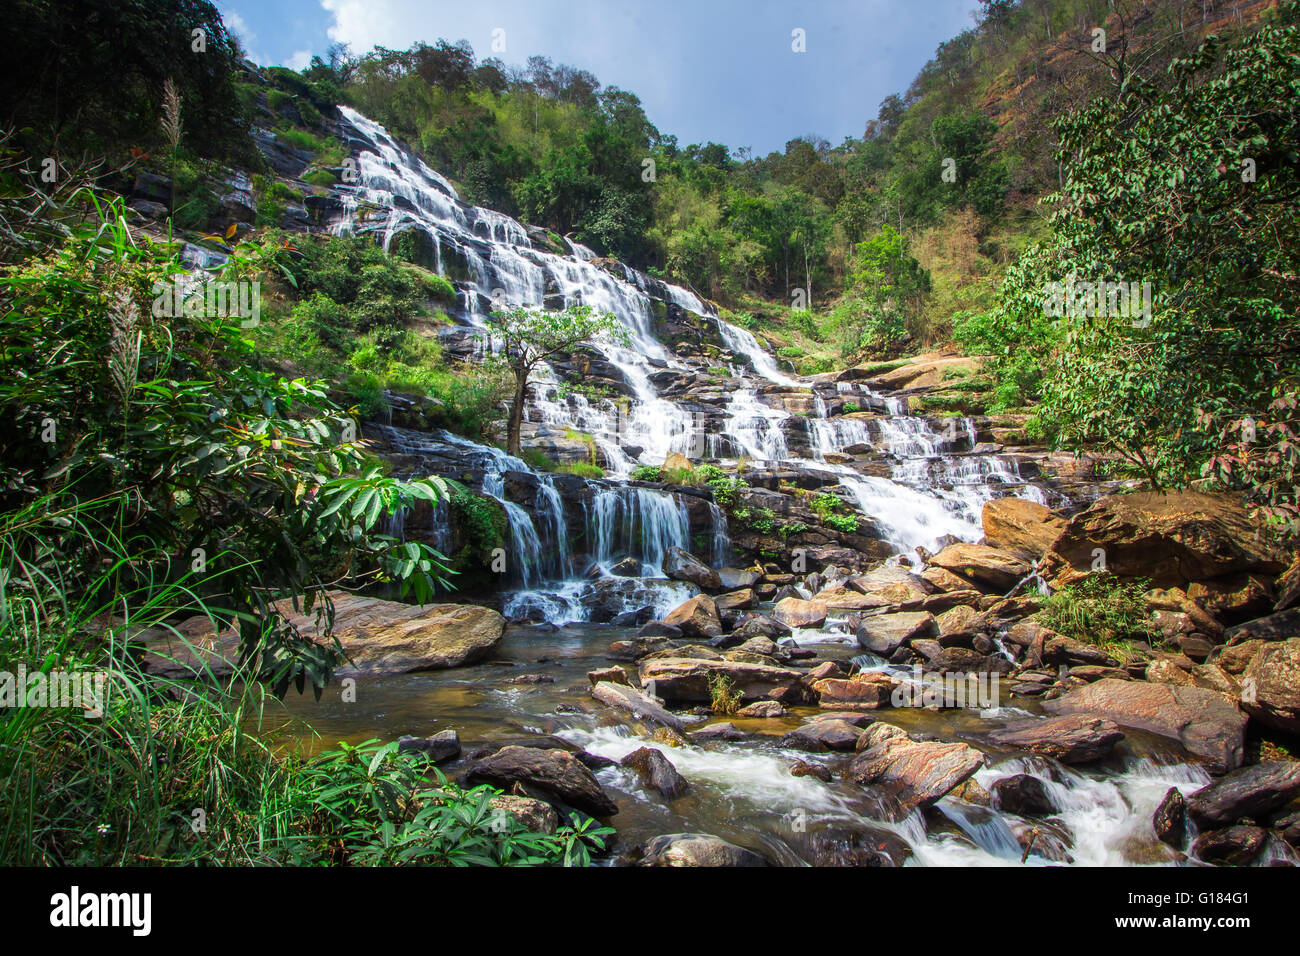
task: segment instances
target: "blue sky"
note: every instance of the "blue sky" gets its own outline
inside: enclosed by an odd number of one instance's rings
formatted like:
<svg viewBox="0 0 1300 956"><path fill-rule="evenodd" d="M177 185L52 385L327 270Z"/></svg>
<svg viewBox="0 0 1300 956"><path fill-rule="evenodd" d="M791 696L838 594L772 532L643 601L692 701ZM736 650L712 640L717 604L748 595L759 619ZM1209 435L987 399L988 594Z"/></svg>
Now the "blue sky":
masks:
<svg viewBox="0 0 1300 956"><path fill-rule="evenodd" d="M468 39L480 59L495 55L512 64L522 64L534 53L592 72L605 86L617 86L639 95L650 119L661 131L677 135L681 144L711 140L765 154L797 136L815 134L838 144L846 135L859 136L884 96L904 90L940 43L970 26L978 0L708 0L282 0L216 0L227 24L241 37L255 62L302 67L334 41L348 42L357 54L379 45L403 50L418 41ZM806 53L793 53L792 30L803 30ZM505 44L504 52L492 53L493 35Z"/></svg>

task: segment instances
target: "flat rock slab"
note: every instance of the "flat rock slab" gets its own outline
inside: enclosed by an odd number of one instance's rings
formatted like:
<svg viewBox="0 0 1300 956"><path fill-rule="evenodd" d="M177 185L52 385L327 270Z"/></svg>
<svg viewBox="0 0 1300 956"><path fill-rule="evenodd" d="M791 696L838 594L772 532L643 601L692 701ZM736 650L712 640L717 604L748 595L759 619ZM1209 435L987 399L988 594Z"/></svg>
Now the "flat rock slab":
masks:
<svg viewBox="0 0 1300 956"><path fill-rule="evenodd" d="M670 729L685 735L686 729L683 722L645 694L627 685L605 681L601 681L593 686L590 692L593 698L605 705L623 710L639 720Z"/></svg>
<svg viewBox="0 0 1300 956"><path fill-rule="evenodd" d="M787 597L778 602L774 607L772 618L792 628L819 628L824 624L828 611L827 603L817 600L805 600L794 597Z"/></svg>
<svg viewBox="0 0 1300 956"><path fill-rule="evenodd" d="M861 728L840 719L827 719L809 722L785 735L781 741L781 746L796 749L814 752L831 751L852 751L863 732Z"/></svg>
<svg viewBox="0 0 1300 956"><path fill-rule="evenodd" d="M860 785L877 785L891 791L905 808L930 806L971 776L983 766L985 758L981 752L965 744L916 741L904 736L896 736L885 740L855 757L849 768L849 777Z"/></svg>
<svg viewBox="0 0 1300 956"><path fill-rule="evenodd" d="M1241 766L1243 757L1246 717L1231 700L1216 692L1196 687L1159 684L1104 678L1044 704L1044 709L1057 714L1088 714L1108 718L1122 726L1143 730L1176 740L1189 752L1206 760L1212 772L1223 773Z"/></svg>
<svg viewBox="0 0 1300 956"><path fill-rule="evenodd" d="M478 761L466 774L466 782L470 785L487 784L507 791L517 783L551 796L576 809L596 817L606 817L618 813L618 806L603 789L590 770L572 754L559 749L543 749L511 745Z"/></svg>
<svg viewBox="0 0 1300 956"><path fill-rule="evenodd" d="M493 609L469 605L445 604L418 606L331 591L335 614L333 633L350 660L334 670L337 677L392 674L457 667L481 661L500 645L506 620ZM188 619L178 629L189 644L169 632L141 635L148 648L143 662L149 671L170 676L190 676L206 665L216 677L229 676L239 653L239 637L233 630L214 636L211 623L205 616ZM275 606L305 637L321 640L315 614L295 614L290 602L282 601Z"/></svg>
<svg viewBox="0 0 1300 956"><path fill-rule="evenodd" d="M1018 721L990 734L990 739L999 745L1022 749L1069 764L1082 764L1105 758L1125 735L1112 720L1080 714L1070 714L1041 720Z"/></svg>
<svg viewBox="0 0 1300 956"><path fill-rule="evenodd" d="M869 616L861 619L856 632L856 638L860 647L887 659L900 647L916 639L933 637L937 631L934 616L926 611L916 612L891 613Z"/></svg>
<svg viewBox="0 0 1300 956"><path fill-rule="evenodd" d="M1230 825L1244 817L1257 819L1286 804L1300 792L1300 762L1284 761L1267 761L1239 769L1195 792L1187 800L1188 812L1201 828L1206 829Z"/></svg>
<svg viewBox="0 0 1300 956"><path fill-rule="evenodd" d="M638 668L641 686L653 688L653 693L667 702L709 702L712 698L710 679L720 674L726 677L745 702L762 699L785 700L812 694L803 685L804 673L793 669L755 663L693 658L670 657L643 660Z"/></svg>

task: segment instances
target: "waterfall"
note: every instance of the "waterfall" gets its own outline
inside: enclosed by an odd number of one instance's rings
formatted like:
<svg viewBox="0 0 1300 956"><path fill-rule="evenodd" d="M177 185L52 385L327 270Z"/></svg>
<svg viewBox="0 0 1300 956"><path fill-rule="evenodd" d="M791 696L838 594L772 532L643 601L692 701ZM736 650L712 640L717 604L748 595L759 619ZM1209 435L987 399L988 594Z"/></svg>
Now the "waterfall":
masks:
<svg viewBox="0 0 1300 956"><path fill-rule="evenodd" d="M644 576L663 577L663 559L671 547L689 549L689 517L680 496L656 490L623 485L602 490L593 497L591 512L592 535L595 543L593 553L597 565L606 571L613 562L617 553L623 552L638 555Z"/></svg>

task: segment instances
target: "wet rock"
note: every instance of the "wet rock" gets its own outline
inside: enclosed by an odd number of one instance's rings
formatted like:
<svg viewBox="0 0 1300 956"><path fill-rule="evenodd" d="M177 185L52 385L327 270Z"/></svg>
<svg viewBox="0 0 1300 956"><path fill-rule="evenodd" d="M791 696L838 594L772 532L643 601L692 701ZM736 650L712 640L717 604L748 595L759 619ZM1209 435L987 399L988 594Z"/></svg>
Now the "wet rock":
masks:
<svg viewBox="0 0 1300 956"><path fill-rule="evenodd" d="M731 568L721 568L716 571L722 588L729 590L751 588L760 580L760 574L754 571Z"/></svg>
<svg viewBox="0 0 1300 956"><path fill-rule="evenodd" d="M763 614L749 614L741 618L732 636L740 638L739 644L752 638L760 637L776 640L790 636L792 632L788 626Z"/></svg>
<svg viewBox="0 0 1300 956"><path fill-rule="evenodd" d="M588 681L594 686L602 682L606 682L630 686L626 671L622 667L613 666L587 672Z"/></svg>
<svg viewBox="0 0 1300 956"><path fill-rule="evenodd" d="M759 601L753 590L747 588L722 594L715 598L715 603L720 611L744 609L751 609L758 606Z"/></svg>
<svg viewBox="0 0 1300 956"><path fill-rule="evenodd" d="M552 834L559 828L560 818L554 809L544 801L508 794L505 794L490 798L489 805L493 808L512 817L527 830L534 833Z"/></svg>
<svg viewBox="0 0 1300 956"><path fill-rule="evenodd" d="M654 638L677 639L683 637L681 629L674 625L659 621L652 620L643 625L638 631L638 638Z"/></svg>
<svg viewBox="0 0 1300 956"><path fill-rule="evenodd" d="M1285 566L1282 555L1263 533L1263 524L1252 517L1237 495L1184 491L1167 493L1140 492L1107 496L1069 519L1043 561L1043 575L1059 585L1091 573L1096 548L1105 550L1107 570L1121 577L1149 579L1154 587L1187 587L1190 582L1210 580L1244 572L1277 575Z"/></svg>
<svg viewBox="0 0 1300 956"><path fill-rule="evenodd" d="M627 557L615 563L610 569L610 573L616 575L626 577L637 577L641 575L642 571L641 562L635 558Z"/></svg>
<svg viewBox="0 0 1300 956"><path fill-rule="evenodd" d="M936 625L941 642L948 640L958 635L967 635L972 633L976 630L981 619L981 615L975 608L964 605L957 605L943 612L935 619Z"/></svg>
<svg viewBox="0 0 1300 956"><path fill-rule="evenodd" d="M853 665L842 661L830 660L819 663L808 672L808 680L814 683L823 679L836 678L846 678L852 675Z"/></svg>
<svg viewBox="0 0 1300 956"><path fill-rule="evenodd" d="M1056 809L1042 781L1036 777L1026 774L1015 775L997 780L992 786L993 806L1000 810L1022 816L1047 816L1053 814Z"/></svg>
<svg viewBox="0 0 1300 956"><path fill-rule="evenodd" d="M849 769L849 778L861 785L878 785L894 794L904 808L930 806L975 773L984 763L985 758L980 752L965 744L915 741L904 736L887 739L855 757Z"/></svg>
<svg viewBox="0 0 1300 956"><path fill-rule="evenodd" d="M931 565L921 572L920 577L941 591L946 592L959 592L975 589L974 583L944 568Z"/></svg>
<svg viewBox="0 0 1300 956"><path fill-rule="evenodd" d="M859 728L866 728L877 720L873 714L853 711L828 711L810 715L805 722L811 722L823 720L841 720Z"/></svg>
<svg viewBox="0 0 1300 956"><path fill-rule="evenodd" d="M871 724L866 728L864 733L859 739L855 749L859 752L870 750L889 740L898 739L907 739L909 735L901 728L891 724L877 722Z"/></svg>
<svg viewBox="0 0 1300 956"><path fill-rule="evenodd" d="M668 800L675 800L685 795L689 790L689 785L663 753L655 748L642 747L625 756L621 762L622 766L635 772L644 784L657 791Z"/></svg>
<svg viewBox="0 0 1300 956"><path fill-rule="evenodd" d="M999 655L983 654L975 650L962 647L943 647L937 655L930 659L930 667L941 674L966 674L981 675L1009 673L1015 667L1012 663Z"/></svg>
<svg viewBox="0 0 1300 956"><path fill-rule="evenodd" d="M672 579L690 582L703 590L712 591L720 590L722 586L719 575L698 558L681 548L674 547L668 549L663 560L663 570L666 576Z"/></svg>
<svg viewBox="0 0 1300 956"><path fill-rule="evenodd" d="M990 734L990 739L998 745L1022 749L1069 764L1082 764L1104 759L1124 736L1117 725L1110 720L1081 714L1072 714L1048 719L1018 721Z"/></svg>
<svg viewBox="0 0 1300 956"><path fill-rule="evenodd" d="M786 597L776 604L772 616L776 620L792 628L820 628L825 622L828 610L826 603L816 600L806 600L796 597Z"/></svg>
<svg viewBox="0 0 1300 956"><path fill-rule="evenodd" d="M614 707L629 713L636 719L657 726L666 727L680 734L686 733L683 722L645 694L625 684L603 681L595 684L590 691L592 697L607 706Z"/></svg>
<svg viewBox="0 0 1300 956"><path fill-rule="evenodd" d="M695 867L763 867L768 864L761 856L712 835L680 833L656 837L644 844L640 866Z"/></svg>
<svg viewBox="0 0 1300 956"><path fill-rule="evenodd" d="M935 617L927 612L905 612L862 617L858 626L856 636L858 644L864 649L887 658L901 646L923 638L928 638L936 633Z"/></svg>
<svg viewBox="0 0 1300 956"><path fill-rule="evenodd" d="M889 706L894 689L898 686L898 681L880 673L856 674L850 679L830 678L816 681L812 686L818 696L819 706L832 708L873 710Z"/></svg>
<svg viewBox="0 0 1300 956"><path fill-rule="evenodd" d="M1189 816L1203 829L1228 825L1243 818L1258 819L1286 804L1300 792L1300 762L1284 761L1267 761L1239 769L1195 792L1186 800Z"/></svg>
<svg viewBox="0 0 1300 956"><path fill-rule="evenodd" d="M1255 719L1267 726L1292 734L1300 734L1300 638L1262 645L1242 674L1241 689L1242 707Z"/></svg>
<svg viewBox="0 0 1300 956"><path fill-rule="evenodd" d="M683 636L705 640L720 636L723 632L722 624L715 601L707 595L700 594L685 601L666 616L663 622L679 629Z"/></svg>
<svg viewBox="0 0 1300 956"><path fill-rule="evenodd" d="M973 778L969 778L950 792L949 796L962 800L967 803L977 806L988 808L992 806L992 795Z"/></svg>
<svg viewBox="0 0 1300 956"><path fill-rule="evenodd" d="M758 701L741 708L735 716L747 719L771 719L783 717L786 713L786 708L776 701Z"/></svg>
<svg viewBox="0 0 1300 956"><path fill-rule="evenodd" d="M519 746L508 746L477 762L465 775L468 785L488 784L507 791L517 784L548 795L582 812L598 817L606 817L618 813L617 805L605 792L590 770L572 754L559 749L546 750Z"/></svg>
<svg viewBox="0 0 1300 956"><path fill-rule="evenodd" d="M432 763L441 763L459 757L462 751L461 743L457 731L453 729L448 729L428 737L420 737L405 735L399 738L399 752L419 752L425 754Z"/></svg>
<svg viewBox="0 0 1300 956"><path fill-rule="evenodd" d="M1053 632L1048 632L1044 645L1042 659L1045 664L1094 665L1108 667L1116 667L1120 662L1096 646Z"/></svg>
<svg viewBox="0 0 1300 956"><path fill-rule="evenodd" d="M745 739L750 736L736 728L731 721L713 723L693 731L692 737L705 740L714 739L726 741L736 741Z"/></svg>
<svg viewBox="0 0 1300 956"><path fill-rule="evenodd" d="M984 544L1012 553L1029 562L1037 562L1048 550L1066 523L1064 518L1054 514L1045 506L1017 497L1004 497L985 503L982 513Z"/></svg>
<svg viewBox="0 0 1300 956"><path fill-rule="evenodd" d="M811 721L785 735L781 741L781 746L793 749L805 750L813 752L832 751L852 751L864 731L843 720L831 719Z"/></svg>
<svg viewBox="0 0 1300 956"><path fill-rule="evenodd" d="M712 698L709 679L715 675L723 675L744 701L767 699L793 703L800 701L810 693L803 683L803 672L783 667L734 661L681 658L644 659L640 665L639 676L642 687L652 687L655 694L668 702L709 702Z"/></svg>
<svg viewBox="0 0 1300 956"><path fill-rule="evenodd" d="M821 764L799 760L790 769L791 775L797 777L810 776L827 783L831 782L832 775L829 769Z"/></svg>
<svg viewBox="0 0 1300 956"><path fill-rule="evenodd" d="M1145 678L1148 682L1181 686L1192 686L1194 681L1188 669L1179 666L1175 661L1167 659L1158 659L1150 662L1146 667Z"/></svg>
<svg viewBox="0 0 1300 956"><path fill-rule="evenodd" d="M1152 823L1155 834L1160 841L1180 851L1186 843L1187 832L1186 821L1186 801L1180 790L1171 787L1164 796L1154 812Z"/></svg>
<svg viewBox="0 0 1300 956"><path fill-rule="evenodd" d="M1258 857L1266 842L1267 834L1263 829L1253 826L1235 826L1225 829L1212 831L1201 834L1192 845L1191 854L1204 862L1222 865L1243 866L1248 865Z"/></svg>
<svg viewBox="0 0 1300 956"><path fill-rule="evenodd" d="M1016 585L1031 569L1029 564L1013 553L991 547L966 543L956 543L948 546L931 559L931 563L971 581L987 590L1004 593Z"/></svg>
<svg viewBox="0 0 1300 956"><path fill-rule="evenodd" d="M899 867L904 865L912 853L906 841L893 832L883 828L860 828L841 825L820 825L792 840L796 850L805 861L816 867Z"/></svg>
<svg viewBox="0 0 1300 956"><path fill-rule="evenodd" d="M640 637L635 639L611 642L607 650L607 656L613 660L635 661L657 651L685 646L683 641L670 639L665 637ZM679 629L672 629L680 634Z"/></svg>
<svg viewBox="0 0 1300 956"><path fill-rule="evenodd" d="M1187 589L1189 599L1202 607L1211 615L1227 623L1237 623L1264 615L1274 609L1274 591L1270 580L1261 574L1246 573L1212 581L1198 581L1190 583Z"/></svg>
<svg viewBox="0 0 1300 956"><path fill-rule="evenodd" d="M1246 719L1232 702L1215 692L1197 688L1104 679L1072 691L1059 698L1044 703L1044 709L1056 714L1090 714L1109 718L1121 726L1131 727L1174 739L1190 752L1205 758L1214 772L1225 772L1242 765Z"/></svg>

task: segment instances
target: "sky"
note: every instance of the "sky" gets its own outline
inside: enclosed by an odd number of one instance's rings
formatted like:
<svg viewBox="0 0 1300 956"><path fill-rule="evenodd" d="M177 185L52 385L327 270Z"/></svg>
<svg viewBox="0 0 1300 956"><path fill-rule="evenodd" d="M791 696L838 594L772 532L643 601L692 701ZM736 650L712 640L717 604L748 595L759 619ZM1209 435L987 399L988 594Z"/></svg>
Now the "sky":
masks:
<svg viewBox="0 0 1300 956"><path fill-rule="evenodd" d="M837 145L846 136L860 136L886 95L903 92L940 43L971 27L978 0L534 0L219 0L216 4L255 62L303 68L333 42L345 42L359 55L378 45L403 50L418 42L469 40L479 60L492 56L517 66L536 53L590 72L605 86L616 86L638 95L651 122L684 145L712 141L764 155L798 136L817 135Z"/></svg>

